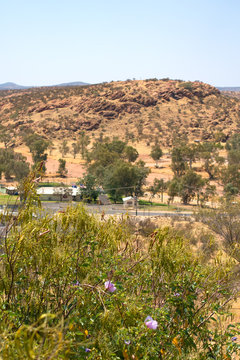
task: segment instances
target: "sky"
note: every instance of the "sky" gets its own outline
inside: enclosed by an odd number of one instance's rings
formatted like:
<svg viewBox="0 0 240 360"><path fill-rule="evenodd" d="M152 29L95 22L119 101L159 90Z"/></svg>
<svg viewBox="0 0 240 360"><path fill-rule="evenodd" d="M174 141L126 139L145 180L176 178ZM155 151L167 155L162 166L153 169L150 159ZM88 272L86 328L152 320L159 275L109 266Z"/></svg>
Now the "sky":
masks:
<svg viewBox="0 0 240 360"><path fill-rule="evenodd" d="M30 86L58 84L66 82L81 81L89 83L130 79L163 78L180 79L190 81L199 80L217 86L240 86L240 0L234 0L117 0L0 0L0 83L9 82Z"/></svg>

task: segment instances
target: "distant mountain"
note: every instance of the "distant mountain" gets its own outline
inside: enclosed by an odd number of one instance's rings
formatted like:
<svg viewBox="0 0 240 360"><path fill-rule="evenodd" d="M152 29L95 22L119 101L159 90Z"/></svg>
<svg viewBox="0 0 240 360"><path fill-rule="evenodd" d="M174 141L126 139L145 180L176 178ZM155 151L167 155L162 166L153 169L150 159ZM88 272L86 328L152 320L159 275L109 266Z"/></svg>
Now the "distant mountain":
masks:
<svg viewBox="0 0 240 360"><path fill-rule="evenodd" d="M7 83L0 84L0 90L16 90L27 89L35 87L35 88L39 87L43 87L41 86L24 86L20 85L10 82L5 82ZM54 85L49 85L46 87L52 87L56 86L60 87L71 86L79 86L90 85L90 84L82 82L68 82L70 83L65 83Z"/></svg>
<svg viewBox="0 0 240 360"><path fill-rule="evenodd" d="M221 91L238 91L236 92L240 91L240 87L216 87Z"/></svg>
<svg viewBox="0 0 240 360"><path fill-rule="evenodd" d="M79 86L90 85L89 83L79 82L71 82L67 83L63 83L56 85L53 86L64 86L62 87L67 86Z"/></svg>
<svg viewBox="0 0 240 360"><path fill-rule="evenodd" d="M0 84L0 90L17 90L30 88L27 86L23 86L10 82L5 82L7 83Z"/></svg>

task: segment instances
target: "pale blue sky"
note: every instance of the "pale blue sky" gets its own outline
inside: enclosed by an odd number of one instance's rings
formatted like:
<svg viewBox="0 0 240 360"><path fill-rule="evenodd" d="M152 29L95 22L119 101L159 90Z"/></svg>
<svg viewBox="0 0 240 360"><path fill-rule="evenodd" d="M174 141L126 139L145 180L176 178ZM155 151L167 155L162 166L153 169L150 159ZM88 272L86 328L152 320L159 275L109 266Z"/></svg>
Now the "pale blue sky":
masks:
<svg viewBox="0 0 240 360"><path fill-rule="evenodd" d="M93 83L131 78L142 79L155 77L160 78L166 77L187 80L200 80L218 86L240 86L240 0L234 0L132 0L85 0L0 0L0 83L10 81L25 85L45 85L75 81L81 81Z"/></svg>

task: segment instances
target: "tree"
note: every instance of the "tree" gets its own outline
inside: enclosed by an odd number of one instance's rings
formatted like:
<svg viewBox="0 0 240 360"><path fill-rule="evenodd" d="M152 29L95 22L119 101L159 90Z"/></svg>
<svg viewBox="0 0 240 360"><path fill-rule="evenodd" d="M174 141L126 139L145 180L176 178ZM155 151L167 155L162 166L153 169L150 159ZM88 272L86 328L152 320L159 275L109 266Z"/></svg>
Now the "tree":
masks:
<svg viewBox="0 0 240 360"><path fill-rule="evenodd" d="M221 179L222 183L224 186L224 190L226 194L231 195L235 195L239 193L240 189L240 169L238 165L232 164L228 164L228 166L222 169L221 174Z"/></svg>
<svg viewBox="0 0 240 360"><path fill-rule="evenodd" d="M0 131L0 142L3 142L6 150L8 148L10 147L13 147L15 144L14 136L10 132L5 129L4 129Z"/></svg>
<svg viewBox="0 0 240 360"><path fill-rule="evenodd" d="M199 156L198 154L199 152L199 147L195 144L184 144L183 146L182 144L182 149L185 159L188 164L189 168L192 169L192 165L196 160Z"/></svg>
<svg viewBox="0 0 240 360"><path fill-rule="evenodd" d="M78 138L77 146L79 147L81 155L83 159L86 157L87 149L87 147L90 143L90 137L87 135L86 135L85 131L81 131L79 135L79 140Z"/></svg>
<svg viewBox="0 0 240 360"><path fill-rule="evenodd" d="M199 193L202 188L204 187L205 183L204 179L202 177L192 170L188 170L181 178L176 178L176 177L169 183L168 190L168 194L171 201L173 201L174 197L178 195L179 196L181 197L183 204L187 204L193 199L195 195Z"/></svg>
<svg viewBox="0 0 240 360"><path fill-rule="evenodd" d="M193 164L199 156L199 147L195 144L189 144L185 142L183 142L179 145L173 147L172 152L172 162L171 167L173 171L175 176L180 177L184 175L188 168L192 169Z"/></svg>
<svg viewBox="0 0 240 360"><path fill-rule="evenodd" d="M68 172L68 170L66 168L66 160L62 159L57 160L59 161L58 174L61 177L66 177L66 176Z"/></svg>
<svg viewBox="0 0 240 360"><path fill-rule="evenodd" d="M17 181L20 181L29 174L29 165L26 161L26 156L25 158L22 154L16 153L11 149L0 149L0 160L1 168L0 170L1 174L4 173L6 179L8 180L12 178L14 176Z"/></svg>
<svg viewBox="0 0 240 360"><path fill-rule="evenodd" d="M154 160L156 161L156 165L154 166L158 167L158 162L161 157L162 157L163 153L159 145L157 144L152 147L150 155L153 159Z"/></svg>
<svg viewBox="0 0 240 360"><path fill-rule="evenodd" d="M210 210L201 210L197 215L197 220L201 221L222 238L225 249L228 254L236 259L240 264L240 217L239 204L238 202L233 204L232 201L223 201L221 205L218 209Z"/></svg>
<svg viewBox="0 0 240 360"><path fill-rule="evenodd" d="M126 143L116 138L111 141L105 139L103 143L95 142L93 145L92 149L88 154L88 173L94 176L98 184L102 185L115 201L119 200L124 195L132 194L138 195L142 193L142 188L145 183L145 179L149 173L149 169L145 167L145 163L143 161L139 161L133 165L129 160L136 159L137 153L134 148L126 146ZM128 163L126 160L128 157ZM127 153L126 155L125 149Z"/></svg>
<svg viewBox="0 0 240 360"><path fill-rule="evenodd" d="M105 143L110 152L112 152L116 153L120 155L122 155L126 147L126 143L120 140L116 137L115 136L111 142L107 141L105 141Z"/></svg>
<svg viewBox="0 0 240 360"><path fill-rule="evenodd" d="M173 202L174 198L175 197L180 195L180 179L175 177L168 183L168 197L169 195L168 203Z"/></svg>
<svg viewBox="0 0 240 360"><path fill-rule="evenodd" d="M207 183L204 189L199 192L198 193L198 203L200 202L201 207L203 207L207 200L208 202L209 200L209 199L214 197L216 194L216 186L211 184Z"/></svg>
<svg viewBox="0 0 240 360"><path fill-rule="evenodd" d="M95 177L91 174L86 174L83 178L79 179L78 184L81 185L81 191L82 197L83 199L88 201L89 202L95 202L99 194L99 190L97 188L97 182Z"/></svg>
<svg viewBox="0 0 240 360"><path fill-rule="evenodd" d="M186 174L181 178L180 187L180 195L184 204L188 204L200 190L204 187L205 183L204 179L202 177L192 170L188 170Z"/></svg>
<svg viewBox="0 0 240 360"><path fill-rule="evenodd" d="M139 139L142 135L143 133L143 122L141 119L136 125L137 130L138 134Z"/></svg>
<svg viewBox="0 0 240 360"><path fill-rule="evenodd" d="M137 150L131 146L125 146L124 151L124 155L130 163L131 162L135 162L139 155Z"/></svg>
<svg viewBox="0 0 240 360"><path fill-rule="evenodd" d="M72 151L74 159L75 159L77 154L78 154L80 149L79 150L79 145L75 142L73 143L72 144Z"/></svg>
<svg viewBox="0 0 240 360"><path fill-rule="evenodd" d="M204 169L208 174L209 175L209 179L214 179L217 175L219 171L219 167L216 167L216 163L220 164L219 165L223 163L224 159L220 157L218 151L221 146L222 145L211 142L205 142L199 145L199 156L204 162Z"/></svg>
<svg viewBox="0 0 240 360"><path fill-rule="evenodd" d="M28 176L29 172L29 164L25 161L15 160L13 166L13 172L15 176L15 179L19 182Z"/></svg>
<svg viewBox="0 0 240 360"><path fill-rule="evenodd" d="M133 165L120 160L115 163L107 169L104 175L104 180L103 184L105 192L109 193L114 201L120 200L123 195L136 195L138 196L142 194L142 188L145 183L146 178L149 173L149 169L141 165Z"/></svg>
<svg viewBox="0 0 240 360"><path fill-rule="evenodd" d="M153 197L160 192L161 192L161 200L163 203L163 194L164 192L167 188L167 182L164 182L164 179L159 179L155 178L154 181L153 185L149 187L149 190L152 194L152 198Z"/></svg>
<svg viewBox="0 0 240 360"><path fill-rule="evenodd" d="M65 156L69 151L69 147L67 143L67 140L63 140L59 147L59 149L61 153L62 157L66 157Z"/></svg>
<svg viewBox="0 0 240 360"><path fill-rule="evenodd" d="M238 194L240 190L240 134L235 134L226 142L227 158L228 160L227 165L221 167L220 170L218 167L218 173L220 173L220 179L224 187L224 191L227 196L233 196ZM222 165L224 162L222 160Z"/></svg>
<svg viewBox="0 0 240 360"><path fill-rule="evenodd" d="M36 167L38 163L43 162L44 162L42 169L45 173L46 170L45 163L47 159L47 154L45 151L47 150L49 143L48 141L39 135L34 133L29 135L25 138L25 142L26 144L29 148L32 155L32 158L34 163L34 167Z"/></svg>
<svg viewBox="0 0 240 360"><path fill-rule="evenodd" d="M172 154L171 162L172 160L171 167L171 168L173 172L176 177L180 177L184 175L188 167L187 164L187 162L184 156L184 152L182 147L174 147L172 150Z"/></svg>
<svg viewBox="0 0 240 360"><path fill-rule="evenodd" d="M49 141L48 147L49 153L49 155L52 155L52 151L56 148L55 147L52 141Z"/></svg>

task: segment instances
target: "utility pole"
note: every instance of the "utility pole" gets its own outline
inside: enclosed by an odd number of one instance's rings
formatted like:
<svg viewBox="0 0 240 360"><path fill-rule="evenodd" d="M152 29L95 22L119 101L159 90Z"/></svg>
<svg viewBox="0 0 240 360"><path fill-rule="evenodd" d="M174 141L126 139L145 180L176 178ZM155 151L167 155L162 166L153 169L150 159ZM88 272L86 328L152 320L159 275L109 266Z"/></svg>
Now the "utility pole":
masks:
<svg viewBox="0 0 240 360"><path fill-rule="evenodd" d="M138 200L136 192L136 187L135 190L135 213L136 217L138 214L137 210L137 206Z"/></svg>

